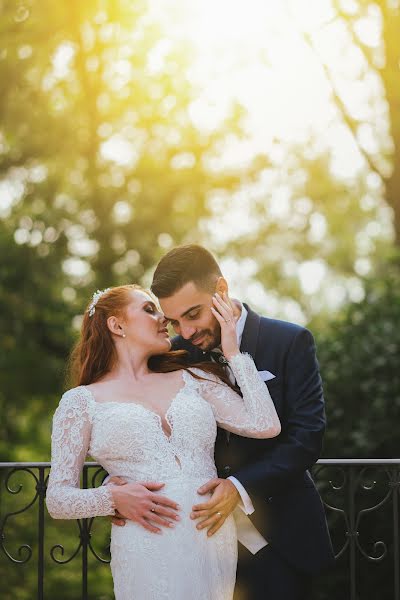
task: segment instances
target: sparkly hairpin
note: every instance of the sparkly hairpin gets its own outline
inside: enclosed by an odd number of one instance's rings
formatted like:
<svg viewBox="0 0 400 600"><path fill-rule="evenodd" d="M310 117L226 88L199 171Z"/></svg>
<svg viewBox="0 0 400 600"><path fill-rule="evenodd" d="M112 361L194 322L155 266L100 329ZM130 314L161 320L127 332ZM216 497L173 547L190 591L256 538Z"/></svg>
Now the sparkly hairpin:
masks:
<svg viewBox="0 0 400 600"><path fill-rule="evenodd" d="M93 316L95 312L95 308L97 303L101 297L102 296L112 288L107 288L103 290L98 290L93 294L91 303L90 304L87 312L88 312L90 317L92 317Z"/></svg>

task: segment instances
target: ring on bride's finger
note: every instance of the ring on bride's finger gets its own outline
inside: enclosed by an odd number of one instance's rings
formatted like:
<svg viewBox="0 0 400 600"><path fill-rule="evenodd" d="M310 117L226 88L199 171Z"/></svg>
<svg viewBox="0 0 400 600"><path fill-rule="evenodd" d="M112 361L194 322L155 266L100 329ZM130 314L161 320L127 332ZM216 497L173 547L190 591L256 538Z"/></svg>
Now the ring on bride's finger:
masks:
<svg viewBox="0 0 400 600"><path fill-rule="evenodd" d="M156 509L154 508L156 507L154 507L150 509L152 513L153 512L154 513Z"/></svg>
<svg viewBox="0 0 400 600"><path fill-rule="evenodd" d="M222 516L222 513L218 511L216 514L220 517Z"/></svg>

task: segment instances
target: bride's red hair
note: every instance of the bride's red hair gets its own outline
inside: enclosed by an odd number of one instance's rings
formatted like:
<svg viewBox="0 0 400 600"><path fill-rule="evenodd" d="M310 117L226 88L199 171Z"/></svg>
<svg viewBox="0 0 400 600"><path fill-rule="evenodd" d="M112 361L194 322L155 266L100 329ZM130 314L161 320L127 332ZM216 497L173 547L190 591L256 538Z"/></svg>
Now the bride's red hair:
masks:
<svg viewBox="0 0 400 600"><path fill-rule="evenodd" d="M68 377L68 384L72 386L91 384L99 380L111 370L117 360L117 354L113 338L107 324L108 317L121 315L132 300L132 292L141 291L147 294L153 299L152 294L137 284L129 284L111 288L101 294L96 304L93 314L89 313L92 301L88 305L83 317L79 339L73 349L69 360ZM149 361L149 368L156 372L169 372L181 369L189 370L191 366L200 368L206 373L211 373L218 376L224 382L231 385L223 367L217 363L209 362L191 364L187 358L187 351L179 350L151 357ZM196 374L192 373L193 377L200 378Z"/></svg>

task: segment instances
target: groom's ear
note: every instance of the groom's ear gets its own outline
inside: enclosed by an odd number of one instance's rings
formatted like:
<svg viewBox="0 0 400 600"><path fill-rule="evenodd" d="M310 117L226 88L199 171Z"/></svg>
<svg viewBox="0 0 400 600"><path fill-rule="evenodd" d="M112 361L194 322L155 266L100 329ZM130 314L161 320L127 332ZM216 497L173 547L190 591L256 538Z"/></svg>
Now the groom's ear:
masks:
<svg viewBox="0 0 400 600"><path fill-rule="evenodd" d="M219 293L218 294L222 296L224 292L228 293L228 284L225 278L221 276L217 279L215 291Z"/></svg>

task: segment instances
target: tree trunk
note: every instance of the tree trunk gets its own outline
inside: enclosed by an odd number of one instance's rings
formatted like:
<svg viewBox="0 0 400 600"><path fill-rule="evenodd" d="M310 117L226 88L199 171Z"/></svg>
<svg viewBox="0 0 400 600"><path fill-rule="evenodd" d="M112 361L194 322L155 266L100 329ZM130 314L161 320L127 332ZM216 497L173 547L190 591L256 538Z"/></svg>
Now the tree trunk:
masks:
<svg viewBox="0 0 400 600"><path fill-rule="evenodd" d="M394 147L392 159L393 165L393 170L386 183L386 198L388 203L392 208L394 212L395 241L397 246L400 246L400 6L389 8L389 2L386 0L381 5L382 15L383 38L384 40L386 57L385 66L381 73L389 108L391 134Z"/></svg>

